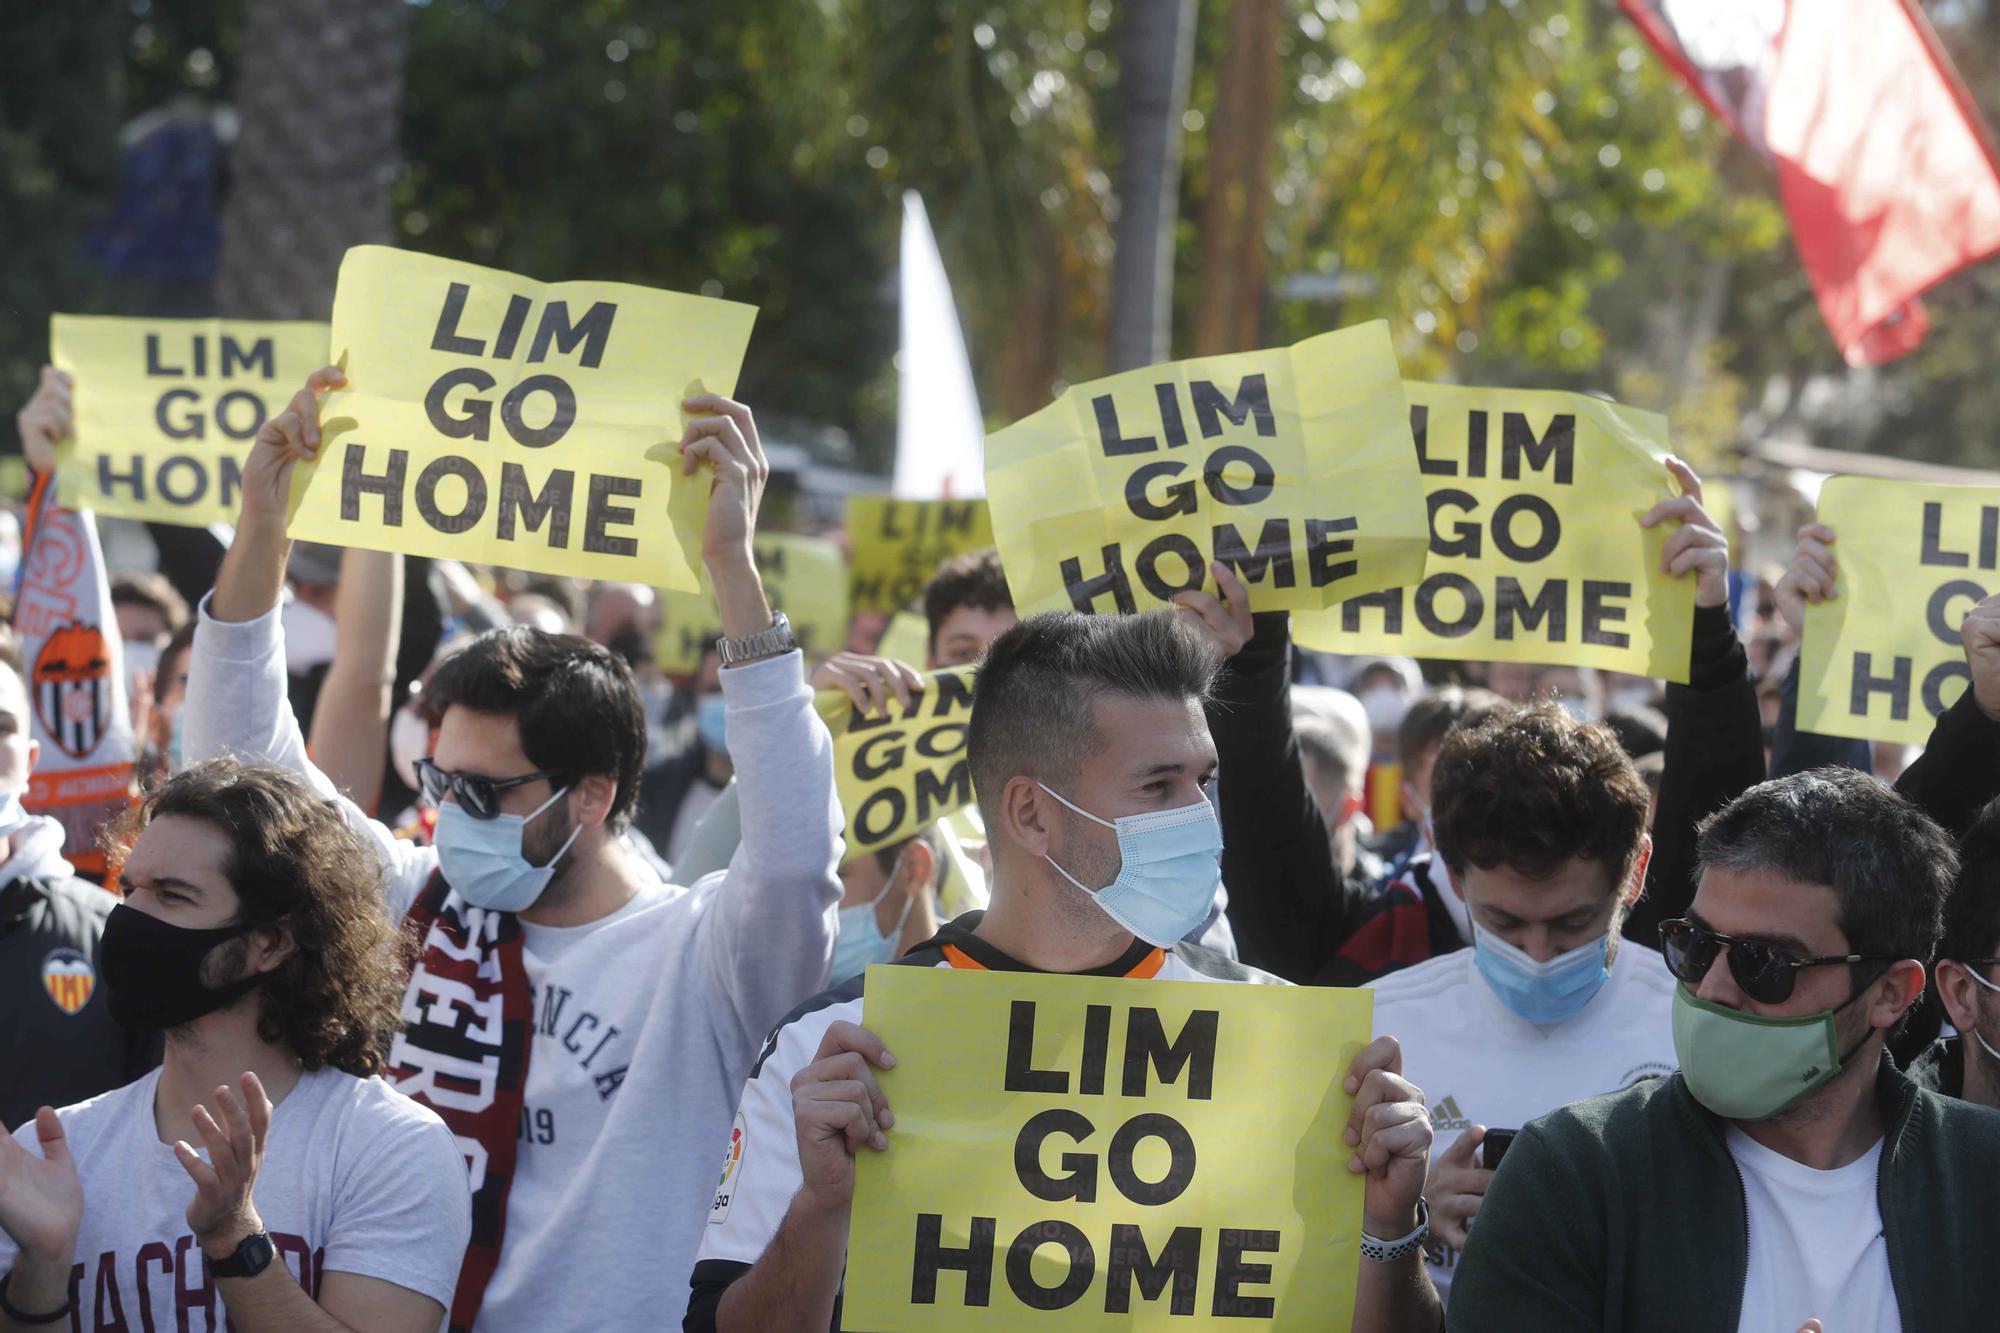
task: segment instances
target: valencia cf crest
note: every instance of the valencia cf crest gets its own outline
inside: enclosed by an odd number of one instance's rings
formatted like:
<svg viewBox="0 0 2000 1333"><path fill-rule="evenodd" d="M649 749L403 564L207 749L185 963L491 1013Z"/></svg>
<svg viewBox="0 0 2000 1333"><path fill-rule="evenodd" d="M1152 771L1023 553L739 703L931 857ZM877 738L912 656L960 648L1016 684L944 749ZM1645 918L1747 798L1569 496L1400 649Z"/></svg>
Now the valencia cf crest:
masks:
<svg viewBox="0 0 2000 1333"><path fill-rule="evenodd" d="M84 759L91 755L111 726L112 693L105 639L97 626L73 622L49 634L31 670L36 713L45 737L74 758Z"/></svg>
<svg viewBox="0 0 2000 1333"><path fill-rule="evenodd" d="M50 953L42 964L41 975L44 989L56 1006L68 1015L75 1015L83 1009L94 992L96 981L95 968L84 954L72 948L58 948Z"/></svg>

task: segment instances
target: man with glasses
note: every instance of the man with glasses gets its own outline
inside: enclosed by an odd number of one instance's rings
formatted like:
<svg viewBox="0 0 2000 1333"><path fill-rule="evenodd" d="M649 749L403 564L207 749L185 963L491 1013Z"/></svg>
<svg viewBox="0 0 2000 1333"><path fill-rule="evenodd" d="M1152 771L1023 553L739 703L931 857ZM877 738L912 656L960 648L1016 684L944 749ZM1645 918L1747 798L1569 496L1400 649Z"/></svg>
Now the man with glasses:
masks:
<svg viewBox="0 0 2000 1333"><path fill-rule="evenodd" d="M769 611L750 549L767 467L750 412L736 402L704 395L683 404L692 419L680 441L683 485L704 485L709 497L703 557L724 625L722 684L747 836L730 867L690 889L667 886L620 844L638 792L647 733L639 696L624 660L590 640L517 626L488 633L441 666L425 693L442 722L419 780L439 812L434 848L403 842L344 802L346 816L375 846L389 914L410 922L421 949L402 1001L403 1029L389 1053L391 1081L445 1119L470 1164L474 1226L449 1317L452 1329L515 1330L627 1326L638 1312L678 1307L715 1182L709 1145L724 1137L759 1041L794 1003L826 982L840 844L831 752L785 620ZM319 395L345 381L329 366L259 433L243 472L241 518L214 592L203 606L186 700L185 745L190 761L226 753L296 769L327 796L337 794L308 760L285 694L285 654L277 615L287 556L286 505L294 462L319 452Z"/></svg>
<svg viewBox="0 0 2000 1333"><path fill-rule="evenodd" d="M1919 1088L1887 1059L1885 1040L1921 994L1958 860L1948 836L1913 804L1864 774L1824 768L1755 787L1703 825L1698 851L1699 885L1687 917L1663 924L1664 957L1678 980L1671 1021L1680 1072L1553 1112L1523 1128L1493 1181L1453 1283L1451 1328L1470 1331L1570 1328L1795 1330L1821 1319L1840 1329L1968 1329L1991 1303L1990 1259L2000 1248L1991 1188L2000 1175L2000 1114Z"/></svg>

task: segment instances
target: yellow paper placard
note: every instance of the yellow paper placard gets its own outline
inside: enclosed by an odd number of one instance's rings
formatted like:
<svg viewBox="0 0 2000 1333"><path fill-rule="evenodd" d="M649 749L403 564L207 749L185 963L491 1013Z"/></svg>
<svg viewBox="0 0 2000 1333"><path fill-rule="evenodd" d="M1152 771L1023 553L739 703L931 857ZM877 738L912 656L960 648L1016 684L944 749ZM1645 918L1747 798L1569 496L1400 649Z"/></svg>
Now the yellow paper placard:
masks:
<svg viewBox="0 0 2000 1333"><path fill-rule="evenodd" d="M1351 1328L1364 1182L1347 1171L1345 1068L1371 1035L1371 991L872 966L865 981L864 1021L898 1058L879 1080L896 1116L888 1153L860 1153L848 1250L844 1325L912 1333L955 1330L1260 1328L1335 1333ZM1135 1276L1150 1269L1158 1275L1148 1297Z"/></svg>
<svg viewBox="0 0 2000 1333"><path fill-rule="evenodd" d="M892 699L885 715L860 715L844 690L819 691L815 706L833 735L837 794L846 817L846 860L902 842L930 823L971 805L974 795L965 749L972 706L974 667L961 667L930 673L907 709Z"/></svg>
<svg viewBox="0 0 2000 1333"><path fill-rule="evenodd" d="M1350 596L1416 581L1422 575L1426 535L1422 491L1411 463L1408 412L1386 323L1379 321L1307 339L1294 347L1191 360L1136 370L1072 388L1050 406L988 438L986 451L988 497L1011 590L1022 615L1059 609L1127 613L1166 606L1177 591L1212 584L1210 562L1224 563L1245 581L1255 609L1318 609Z"/></svg>
<svg viewBox="0 0 2000 1333"><path fill-rule="evenodd" d="M65 507L189 527L233 522L237 519L243 462L259 428L269 416L281 411L311 373L328 362L328 326L323 323L127 318L55 314L51 320L51 361L74 377L74 440L63 448L58 465L59 497Z"/></svg>
<svg viewBox="0 0 2000 1333"><path fill-rule="evenodd" d="M1294 636L1303 646L1324 651L1588 666L1686 682L1691 649L1694 579L1671 579L1659 571L1659 557L1673 524L1643 530L1637 520L1655 504L1676 494L1667 469L1667 419L1581 394L1412 383L1407 386L1416 456L1426 489L1432 532L1428 565L1420 582L1349 600L1333 611L1294 617Z"/></svg>
<svg viewBox="0 0 2000 1333"><path fill-rule="evenodd" d="M852 603L855 610L892 612L906 607L919 595L945 559L994 546L994 533L986 502L978 500L898 500L883 496L853 496L848 499L847 520L850 543Z"/></svg>
<svg viewBox="0 0 2000 1333"><path fill-rule="evenodd" d="M766 597L774 611L784 611L807 658L824 657L842 649L847 626L847 572L840 548L828 540L771 532L753 537L753 550ZM662 623L655 640L655 665L668 676L698 672L704 644L722 634L721 618L704 575L702 590L694 592L661 591Z"/></svg>
<svg viewBox="0 0 2000 1333"><path fill-rule="evenodd" d="M680 400L693 391L732 394L756 311L750 306L614 283L542 283L496 270L374 246L359 246L344 257L335 299L330 343L349 375L349 388L327 396L321 458L294 478L291 534L304 539L694 592L709 483L706 469L684 482L679 475Z"/></svg>
<svg viewBox="0 0 2000 1333"><path fill-rule="evenodd" d="M1968 610L2000 586L2000 490L1835 476L1822 486L1817 517L1837 532L1837 598L1807 608L1800 655L1798 728L1816 734L1915 744L1927 741L1937 716L1957 700L1971 680L1958 630Z"/></svg>

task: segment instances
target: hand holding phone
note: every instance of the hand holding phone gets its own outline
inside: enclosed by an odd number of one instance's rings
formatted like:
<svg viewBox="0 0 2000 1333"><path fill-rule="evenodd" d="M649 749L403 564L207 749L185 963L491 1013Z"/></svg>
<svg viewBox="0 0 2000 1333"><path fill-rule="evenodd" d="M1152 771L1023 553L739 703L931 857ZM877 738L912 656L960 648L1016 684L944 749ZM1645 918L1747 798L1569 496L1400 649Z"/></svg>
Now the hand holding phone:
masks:
<svg viewBox="0 0 2000 1333"><path fill-rule="evenodd" d="M1516 1136L1517 1131L1512 1129L1487 1129L1481 1144L1481 1167L1489 1171L1497 1170L1508 1149Z"/></svg>

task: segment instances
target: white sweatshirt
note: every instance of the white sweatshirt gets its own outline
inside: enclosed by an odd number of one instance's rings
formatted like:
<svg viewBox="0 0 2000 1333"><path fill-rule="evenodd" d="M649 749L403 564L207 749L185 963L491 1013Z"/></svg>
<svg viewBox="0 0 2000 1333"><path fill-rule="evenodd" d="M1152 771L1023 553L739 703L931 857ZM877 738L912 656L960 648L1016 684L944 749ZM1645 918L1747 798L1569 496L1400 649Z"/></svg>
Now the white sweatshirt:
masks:
<svg viewBox="0 0 2000 1333"><path fill-rule="evenodd" d="M582 927L554 928L524 923L524 957L533 998L534 1033L501 1261L488 1287L478 1323L482 1333L538 1333L557 1328L623 1327L646 1311L680 1311L715 1183L713 1144L726 1138L741 1087L761 1042L786 1012L825 984L835 937L842 818L834 793L832 748L795 653L721 673L747 836L726 869L688 888L653 882L612 915ZM310 763L286 696L285 654L277 612L240 624L215 621L204 602L191 659L183 742L188 763L225 755L292 768L331 798L339 793ZM402 918L437 864L436 851L402 840L343 799L346 817L378 850L387 911Z"/></svg>

